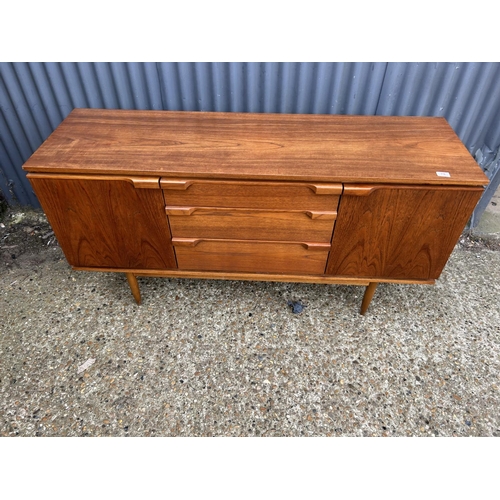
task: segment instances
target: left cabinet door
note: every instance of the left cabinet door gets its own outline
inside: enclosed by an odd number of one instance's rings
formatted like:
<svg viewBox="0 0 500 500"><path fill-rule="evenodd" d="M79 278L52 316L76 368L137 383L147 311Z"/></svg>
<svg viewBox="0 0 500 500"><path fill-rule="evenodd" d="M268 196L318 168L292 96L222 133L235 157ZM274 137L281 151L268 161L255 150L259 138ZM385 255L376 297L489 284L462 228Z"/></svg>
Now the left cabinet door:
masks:
<svg viewBox="0 0 500 500"><path fill-rule="evenodd" d="M98 176L61 176L46 174L29 174L28 177L69 263L74 267L158 270L176 268L176 261L171 242L171 236L162 193L157 178L146 178Z"/></svg>

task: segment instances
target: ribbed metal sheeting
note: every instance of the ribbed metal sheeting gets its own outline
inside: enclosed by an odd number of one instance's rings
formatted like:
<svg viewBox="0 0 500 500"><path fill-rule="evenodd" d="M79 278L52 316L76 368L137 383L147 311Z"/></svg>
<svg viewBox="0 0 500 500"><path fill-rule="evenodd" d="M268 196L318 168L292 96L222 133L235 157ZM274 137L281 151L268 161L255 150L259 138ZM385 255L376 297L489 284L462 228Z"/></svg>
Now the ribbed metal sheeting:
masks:
<svg viewBox="0 0 500 500"><path fill-rule="evenodd" d="M75 106L97 108L282 113L433 116L444 116L473 156L478 151L479 162L492 181L490 188L500 179L500 171L494 158L500 150L500 63L0 63L0 188L8 202L39 206L21 166ZM488 202L487 192L481 202L485 207Z"/></svg>

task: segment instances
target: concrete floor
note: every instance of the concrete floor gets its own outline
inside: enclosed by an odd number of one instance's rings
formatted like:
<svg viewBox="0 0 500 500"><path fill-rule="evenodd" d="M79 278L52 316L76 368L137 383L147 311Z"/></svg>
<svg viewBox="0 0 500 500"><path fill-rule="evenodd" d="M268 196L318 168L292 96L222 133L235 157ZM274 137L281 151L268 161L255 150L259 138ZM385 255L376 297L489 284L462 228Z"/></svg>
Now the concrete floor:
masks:
<svg viewBox="0 0 500 500"><path fill-rule="evenodd" d="M500 252L487 248L500 234L481 232L481 239L461 239L436 286L381 284L365 317L358 315L363 289L358 287L276 283L184 280L140 278L144 305L136 306L123 275L74 271L68 266L40 211L6 213L0 230L2 257L0 269L0 435L7 436L500 436ZM299 299L306 306L301 314L293 314L286 302Z"/></svg>

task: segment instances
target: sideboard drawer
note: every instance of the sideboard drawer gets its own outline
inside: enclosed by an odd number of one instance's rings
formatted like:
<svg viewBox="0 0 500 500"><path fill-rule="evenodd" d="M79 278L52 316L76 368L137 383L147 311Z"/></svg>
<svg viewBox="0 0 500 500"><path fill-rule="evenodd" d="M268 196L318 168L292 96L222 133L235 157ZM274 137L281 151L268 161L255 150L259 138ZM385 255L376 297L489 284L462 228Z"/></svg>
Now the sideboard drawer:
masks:
<svg viewBox="0 0 500 500"><path fill-rule="evenodd" d="M243 208L290 210L306 210L335 211L338 205L339 197L342 192L342 184L320 183L237 181L230 181L162 178L159 185L163 188L167 206L210 207Z"/></svg>
<svg viewBox="0 0 500 500"><path fill-rule="evenodd" d="M194 270L240 272L303 274L324 274L330 246L326 243L307 243L291 242L224 240L194 239L172 238L175 249L179 270Z"/></svg>
<svg viewBox="0 0 500 500"><path fill-rule="evenodd" d="M169 218L172 237L189 238L260 240L298 241L311 241L328 243L331 241L333 228L336 217L336 211L282 211L197 207L182 207L166 206L166 212Z"/></svg>

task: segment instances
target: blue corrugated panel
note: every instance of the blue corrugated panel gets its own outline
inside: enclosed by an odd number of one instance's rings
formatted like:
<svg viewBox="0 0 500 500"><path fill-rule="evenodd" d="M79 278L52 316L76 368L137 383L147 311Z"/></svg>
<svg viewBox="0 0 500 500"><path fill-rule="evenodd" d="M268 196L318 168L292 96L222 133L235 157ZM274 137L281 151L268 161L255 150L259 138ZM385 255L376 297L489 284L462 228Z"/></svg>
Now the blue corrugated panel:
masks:
<svg viewBox="0 0 500 500"><path fill-rule="evenodd" d="M38 206L21 166L74 107L241 112L445 116L473 156L480 149L481 165L489 176L499 175L492 162L500 147L500 63L238 63L0 63L0 189L9 202Z"/></svg>
<svg viewBox="0 0 500 500"><path fill-rule="evenodd" d="M486 137L498 146L500 142L500 64L496 63L389 63L376 114L387 115L428 116L444 116L472 154L484 144Z"/></svg>

